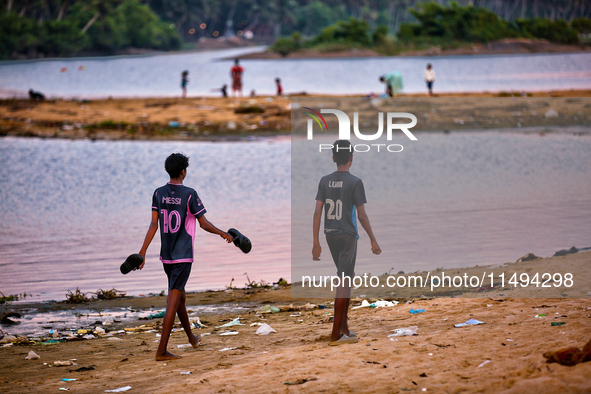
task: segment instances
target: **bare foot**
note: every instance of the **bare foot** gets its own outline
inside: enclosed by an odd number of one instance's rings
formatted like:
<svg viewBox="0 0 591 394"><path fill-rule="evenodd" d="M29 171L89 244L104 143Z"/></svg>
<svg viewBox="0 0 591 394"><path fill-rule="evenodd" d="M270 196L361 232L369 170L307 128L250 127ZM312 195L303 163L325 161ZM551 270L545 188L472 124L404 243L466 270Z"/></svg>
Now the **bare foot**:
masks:
<svg viewBox="0 0 591 394"><path fill-rule="evenodd" d="M193 340L190 340L190 342L193 348L197 348L200 346L201 340L202 338L200 334L199 334L196 336L193 335Z"/></svg>
<svg viewBox="0 0 591 394"><path fill-rule="evenodd" d="M167 351L164 354L160 355L161 354L156 354L156 358L155 356L156 361L160 361L178 359L182 358L181 356L177 356Z"/></svg>

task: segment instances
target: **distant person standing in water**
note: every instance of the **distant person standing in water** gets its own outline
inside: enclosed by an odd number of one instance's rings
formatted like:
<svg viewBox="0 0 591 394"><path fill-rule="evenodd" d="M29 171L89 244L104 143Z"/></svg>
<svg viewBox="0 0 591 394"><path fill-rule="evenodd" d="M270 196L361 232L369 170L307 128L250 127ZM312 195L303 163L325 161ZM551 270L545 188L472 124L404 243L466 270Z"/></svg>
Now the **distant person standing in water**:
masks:
<svg viewBox="0 0 591 394"><path fill-rule="evenodd" d="M281 84L281 80L278 78L275 79L277 90L277 95L278 97L282 96L283 89Z"/></svg>
<svg viewBox="0 0 591 394"><path fill-rule="evenodd" d="M188 76L188 70L187 72L186 70L182 72L181 77L181 78L182 98L186 98L187 91L186 87L189 81Z"/></svg>
<svg viewBox="0 0 591 394"><path fill-rule="evenodd" d="M242 73L243 75L245 69L241 66L239 64L239 60L235 58L235 63L230 72L232 80L232 89L235 96L239 93L242 98Z"/></svg>
<svg viewBox="0 0 591 394"><path fill-rule="evenodd" d="M432 88L436 77L435 71L433 69L431 63L427 64L427 69L425 70L424 77L429 92L429 96L433 96Z"/></svg>

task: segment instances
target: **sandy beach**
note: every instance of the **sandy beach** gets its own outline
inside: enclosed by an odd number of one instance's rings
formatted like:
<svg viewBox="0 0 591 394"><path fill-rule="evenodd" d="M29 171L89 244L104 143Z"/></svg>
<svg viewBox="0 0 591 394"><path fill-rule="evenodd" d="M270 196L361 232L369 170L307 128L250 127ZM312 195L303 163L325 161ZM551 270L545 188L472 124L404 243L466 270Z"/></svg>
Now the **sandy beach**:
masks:
<svg viewBox="0 0 591 394"><path fill-rule="evenodd" d="M501 298L495 292L484 298L439 298L423 297L399 299L396 306L380 308L358 308L349 312L349 324L360 339L358 343L336 347L327 347L331 326L331 299L291 299L290 287L279 289L255 289L188 294L186 305L236 303L251 306L247 313L199 317L206 327L192 330L204 337L199 349L177 347L187 343L183 330L173 333L168 347L183 359L158 363L154 359L161 319L144 320L121 326L105 326L110 336L84 340L72 340L50 344L24 344L1 347L0 390L5 393L52 392L65 388L73 392L96 393L131 385L129 392L166 393L193 391L224 393L260 392L280 393L295 392L326 392L400 393L404 392L469 393L581 393L591 391L591 361L568 367L546 361L542 353L567 347L582 347L590 340L591 304L588 298ZM137 308L164 308L165 297L137 297L95 302L88 305L52 304L52 308L86 308L99 306L105 309L126 306ZM539 260L544 269L591 263L591 251ZM418 325L417 336L387 337L395 329ZM266 323L278 332L265 336L255 335L256 324ZM280 313L258 314L258 309L265 305L280 307ZM453 326L472 318L485 323L458 328ZM55 367L53 362L75 359L76 365ZM238 317L244 325L216 328ZM24 360L31 349L42 358L35 360ZM3 306L1 311L16 310L27 306ZM351 306L359 305L364 298L355 297ZM425 309L424 313L410 314L409 309ZM236 335L219 335L235 329ZM81 367L94 369L75 373ZM81 328L92 330L96 325ZM126 328L124 335L116 332Z"/></svg>

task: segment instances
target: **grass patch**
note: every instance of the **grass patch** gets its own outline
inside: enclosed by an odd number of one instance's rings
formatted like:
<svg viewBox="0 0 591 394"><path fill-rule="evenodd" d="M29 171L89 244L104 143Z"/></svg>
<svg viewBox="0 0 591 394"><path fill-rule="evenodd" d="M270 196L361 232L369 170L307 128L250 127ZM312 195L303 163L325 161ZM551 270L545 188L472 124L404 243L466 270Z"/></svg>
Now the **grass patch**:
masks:
<svg viewBox="0 0 591 394"><path fill-rule="evenodd" d="M246 106L240 107L235 109L235 113L238 114L260 113L264 113L265 111L263 108L255 105L249 105L251 106Z"/></svg>

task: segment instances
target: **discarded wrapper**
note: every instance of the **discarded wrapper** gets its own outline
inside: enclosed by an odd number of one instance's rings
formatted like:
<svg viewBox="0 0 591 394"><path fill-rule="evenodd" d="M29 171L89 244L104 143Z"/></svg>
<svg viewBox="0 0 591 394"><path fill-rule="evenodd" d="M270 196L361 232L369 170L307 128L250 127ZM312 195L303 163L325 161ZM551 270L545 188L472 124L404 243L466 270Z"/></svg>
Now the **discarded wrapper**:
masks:
<svg viewBox="0 0 591 394"><path fill-rule="evenodd" d="M265 305L261 307L257 312L261 314L270 313L276 313L280 312L280 309L276 307L269 305Z"/></svg>
<svg viewBox="0 0 591 394"><path fill-rule="evenodd" d="M65 361L55 361L54 364L56 366L64 366L77 365L75 361L74 363L74 360L67 360Z"/></svg>
<svg viewBox="0 0 591 394"><path fill-rule="evenodd" d="M129 386L126 386L111 390L105 390L105 392L123 392L131 389L133 387Z"/></svg>
<svg viewBox="0 0 591 394"><path fill-rule="evenodd" d="M474 325L485 324L485 323L472 318L470 319L464 323L456 324L453 326L458 327L464 327L470 325Z"/></svg>
<svg viewBox="0 0 591 394"><path fill-rule="evenodd" d="M226 336L237 335L240 333L237 331L228 331L226 332L220 333L221 336Z"/></svg>
<svg viewBox="0 0 591 394"><path fill-rule="evenodd" d="M276 333L277 331L275 330L270 326L266 323L263 323L257 330L255 333L257 335L267 335L273 332Z"/></svg>
<svg viewBox="0 0 591 394"><path fill-rule="evenodd" d="M28 356L24 359L28 360L31 360L40 359L40 356L33 351L31 350L28 354Z"/></svg>
<svg viewBox="0 0 591 394"><path fill-rule="evenodd" d="M240 317L239 317L227 323L217 327L218 328L234 326L238 325L238 326L242 325L246 325L241 323L240 322Z"/></svg>
<svg viewBox="0 0 591 394"><path fill-rule="evenodd" d="M403 336L409 336L418 335L417 330L418 330L418 326L410 326L410 327L395 329L393 334L388 335L388 337Z"/></svg>

